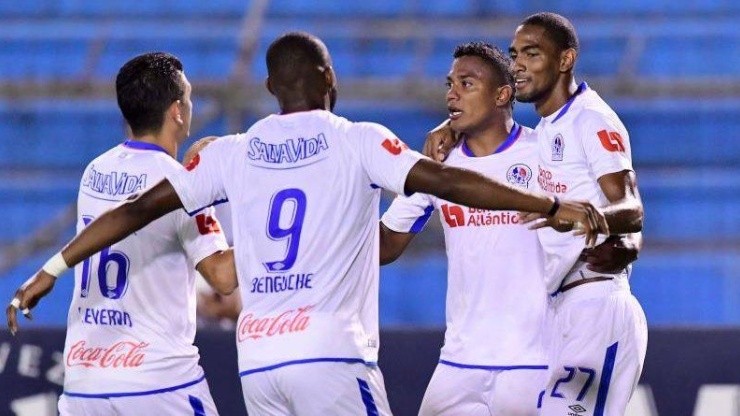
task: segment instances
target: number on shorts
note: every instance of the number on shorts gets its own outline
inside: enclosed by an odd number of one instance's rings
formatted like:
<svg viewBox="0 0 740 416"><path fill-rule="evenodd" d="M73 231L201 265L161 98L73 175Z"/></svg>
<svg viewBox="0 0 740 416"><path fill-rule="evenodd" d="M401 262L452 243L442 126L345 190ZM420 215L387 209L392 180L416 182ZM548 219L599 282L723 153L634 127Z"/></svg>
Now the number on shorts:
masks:
<svg viewBox="0 0 740 416"><path fill-rule="evenodd" d="M128 258L123 252L117 251L112 251L110 247L106 247L98 253L84 260L82 267L81 286L80 296L84 298L88 296L90 288L90 278L92 274L91 266L93 258L98 257L98 263L97 276L101 293L104 297L112 299L118 299L125 295L128 284L128 274L130 262ZM109 284L109 274L112 265L115 269L114 282ZM83 216L82 219L85 226L92 222L95 217L87 216Z"/></svg>
<svg viewBox="0 0 740 416"><path fill-rule="evenodd" d="M276 241L281 240L287 240L287 249L284 259L263 263L269 272L276 272L290 269L296 261L300 239L306 208L306 195L302 190L294 188L289 188L277 192L272 198L270 203L267 226L267 236L271 239ZM281 226L281 221L284 217L289 220L285 227ZM284 211L285 204L289 204L288 211Z"/></svg>
<svg viewBox="0 0 740 416"><path fill-rule="evenodd" d="M554 385L550 396L557 398L564 398L563 394L558 391L559 385L570 383L573 379L577 371L587 374L588 376L584 384L576 398L577 402L583 400L593 382L596 373L593 369L581 367L577 368L565 366L564 368L567 373L564 377L558 379Z"/></svg>

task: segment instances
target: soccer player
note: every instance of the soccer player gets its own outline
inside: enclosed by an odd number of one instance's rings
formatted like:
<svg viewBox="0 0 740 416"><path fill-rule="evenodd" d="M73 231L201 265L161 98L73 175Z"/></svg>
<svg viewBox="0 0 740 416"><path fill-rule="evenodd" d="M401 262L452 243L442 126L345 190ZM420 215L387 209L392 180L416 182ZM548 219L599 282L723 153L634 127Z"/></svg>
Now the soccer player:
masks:
<svg viewBox="0 0 740 416"><path fill-rule="evenodd" d="M429 195L417 193L409 197L398 196L381 219L381 264L395 259L422 228L434 210L440 210L448 260L448 281L446 306L447 330L439 361L422 401L420 415L492 415L497 416L536 415L538 394L542 389L547 366L541 333L546 306L546 294L543 282L543 256L536 234L520 224L517 212L473 209ZM489 44L474 42L456 47L451 70L447 78L447 105L451 129L464 137L446 159L448 165L471 169L497 180L524 189L537 190L533 169L537 164L536 137L530 129L515 122L512 117L514 82L508 57Z"/></svg>
<svg viewBox="0 0 740 416"><path fill-rule="evenodd" d="M372 123L354 123L331 113L336 99L336 77L327 48L318 38L306 33L289 33L272 42L267 53L267 88L276 98L282 112L257 121L246 133L216 139L194 158L187 171L175 173L138 198L99 217L17 291L18 304L8 307L9 327L15 328L16 310L34 306L54 275L170 211L183 206L189 213L227 198L231 204L237 271L243 307L236 331L240 373L247 410L252 415L390 414L381 373L377 366L378 338L378 219L380 187L399 193L430 192L457 203L489 209L513 209L547 213L557 220L582 222L588 239L608 230L600 213L590 203L570 202L524 192L488 179L473 172L447 167L411 151L385 127Z"/></svg>
<svg viewBox="0 0 740 416"><path fill-rule="evenodd" d="M518 101L532 103L542 119L535 128L539 150L539 159L536 176L541 190L551 195L589 201L601 207L613 234L640 232L642 226L643 210L632 165L629 135L615 112L584 82L577 84L573 75L580 47L574 26L565 17L552 13L538 13L526 18L516 30L509 51L514 62L515 96ZM545 253L546 287L552 298L548 332L549 345L548 378L542 401L541 416L571 414L600 416L623 414L641 373L647 346L647 330L645 316L638 302L631 294L628 279L631 269L627 268L613 273L604 273L591 271L581 257L585 241L549 228L540 228L538 234ZM524 222L537 221L535 228L547 225L561 226L536 214L526 218Z"/></svg>
<svg viewBox="0 0 740 416"><path fill-rule="evenodd" d="M409 197L397 197L383 216L380 228L380 247L381 265L395 260L423 227L434 210L441 210L448 260L447 331L439 362L422 402L420 415L536 415L538 397L545 379L546 358L541 337L547 298L544 285L543 253L536 235L521 225L516 212L495 212L464 207L424 194L415 194ZM447 106L450 118L448 128L464 138L447 158L447 164L477 171L489 177L526 189L537 189L532 167L537 166L538 155L536 137L531 130L513 121L514 80L509 58L496 48L481 41L457 46L447 82ZM624 267L633 257L624 255L602 260L601 247L592 259L603 261L602 267Z"/></svg>
<svg viewBox="0 0 740 416"><path fill-rule="evenodd" d="M233 291L236 286L233 257L210 208L191 218L183 212L170 213L120 242L103 248L99 253L84 257L84 262L75 269L75 287L69 310L64 356L65 371L64 391L59 401L60 415L140 415L145 408L148 414L181 414L216 415L217 411L200 365L198 350L193 344L195 332L195 267L217 288L224 292ZM78 199L78 231L109 209L152 186L168 175L185 170L175 159L178 146L189 134L192 107L190 85L177 58L165 53L150 53L134 57L120 69L115 83L119 107L132 131L132 138L97 157L86 168L81 181ZM55 282L51 278L47 292Z"/></svg>

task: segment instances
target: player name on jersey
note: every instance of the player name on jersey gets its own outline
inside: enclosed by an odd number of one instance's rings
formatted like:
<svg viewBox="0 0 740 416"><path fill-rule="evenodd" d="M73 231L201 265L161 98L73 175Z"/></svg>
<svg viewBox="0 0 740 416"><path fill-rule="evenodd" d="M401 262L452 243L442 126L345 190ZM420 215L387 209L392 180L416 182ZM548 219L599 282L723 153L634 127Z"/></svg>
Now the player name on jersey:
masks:
<svg viewBox="0 0 740 416"><path fill-rule="evenodd" d="M129 313L113 309L105 309L85 308L84 312L80 311L81 321L86 324L112 326L125 326L132 327L133 323Z"/></svg>
<svg viewBox="0 0 740 416"><path fill-rule="evenodd" d="M257 277L253 278L251 282L252 286L250 290L253 293L276 293L286 291L297 291L303 289L312 289L312 279L314 275L313 273L295 273L297 274L278 275Z"/></svg>

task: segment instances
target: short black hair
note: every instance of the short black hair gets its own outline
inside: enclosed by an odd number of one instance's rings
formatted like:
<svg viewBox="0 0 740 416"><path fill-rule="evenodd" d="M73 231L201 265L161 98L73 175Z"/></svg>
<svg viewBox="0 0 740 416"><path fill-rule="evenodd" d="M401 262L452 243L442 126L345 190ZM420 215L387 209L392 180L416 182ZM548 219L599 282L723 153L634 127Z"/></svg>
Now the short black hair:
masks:
<svg viewBox="0 0 740 416"><path fill-rule="evenodd" d="M561 15L550 12L541 12L528 16L522 23L522 25L534 25L544 28L547 35L561 51L571 48L578 52L579 50L579 40L575 29L573 25L568 19Z"/></svg>
<svg viewBox="0 0 740 416"><path fill-rule="evenodd" d="M268 47L266 58L268 76L274 81L273 85L289 88L309 77L320 74L319 68L324 68L331 65L331 59L325 46L320 39L306 32L291 32L280 36Z"/></svg>
<svg viewBox="0 0 740 416"><path fill-rule="evenodd" d="M498 48L486 42L477 41L458 45L454 50L453 57L457 59L463 56L477 56L484 60L492 68L494 72L499 78L499 83L509 85L513 90L515 87L515 79L512 70L512 62L509 56ZM515 98L512 93L512 100Z"/></svg>
<svg viewBox="0 0 740 416"><path fill-rule="evenodd" d="M183 65L177 57L164 52L150 52L135 57L124 64L119 71L116 80L116 90L118 105L133 134L137 136L148 133L155 133L161 130L164 120L164 113L171 104L183 97L185 88L180 74L183 70Z"/></svg>

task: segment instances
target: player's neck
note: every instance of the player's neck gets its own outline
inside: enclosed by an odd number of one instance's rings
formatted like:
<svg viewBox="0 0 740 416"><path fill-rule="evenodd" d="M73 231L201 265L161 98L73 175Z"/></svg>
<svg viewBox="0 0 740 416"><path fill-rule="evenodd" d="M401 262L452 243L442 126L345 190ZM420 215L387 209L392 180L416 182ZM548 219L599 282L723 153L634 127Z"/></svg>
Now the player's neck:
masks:
<svg viewBox="0 0 740 416"><path fill-rule="evenodd" d="M508 138L511 131L514 125L514 121L510 116L500 122L495 122L488 128L475 132L471 132L465 135L466 145L476 157L488 156L496 152L500 147Z"/></svg>
<svg viewBox="0 0 740 416"><path fill-rule="evenodd" d="M174 139L162 137L161 135L147 134L136 137L133 137L132 141L133 140L140 142L150 143L158 146L165 150L170 156L176 159L177 155L178 148L177 141Z"/></svg>
<svg viewBox="0 0 740 416"><path fill-rule="evenodd" d="M565 105L572 96L576 93L578 86L575 81L574 77L571 75L566 77L563 81L557 83L551 92L542 100L535 103L535 108L538 114L542 117L547 117L553 114Z"/></svg>

